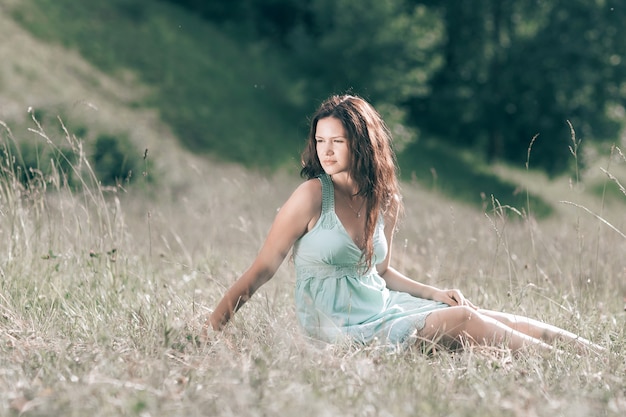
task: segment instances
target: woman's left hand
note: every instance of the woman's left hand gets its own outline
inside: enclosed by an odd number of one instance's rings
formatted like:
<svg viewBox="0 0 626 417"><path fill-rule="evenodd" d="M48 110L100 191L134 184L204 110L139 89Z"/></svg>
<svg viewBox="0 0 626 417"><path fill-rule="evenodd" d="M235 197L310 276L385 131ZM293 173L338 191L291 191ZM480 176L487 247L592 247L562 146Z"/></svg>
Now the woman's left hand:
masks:
<svg viewBox="0 0 626 417"><path fill-rule="evenodd" d="M447 289L438 291L433 298L434 300L443 302L451 306L468 306L474 309L478 308L470 301L464 297L460 290L456 289Z"/></svg>

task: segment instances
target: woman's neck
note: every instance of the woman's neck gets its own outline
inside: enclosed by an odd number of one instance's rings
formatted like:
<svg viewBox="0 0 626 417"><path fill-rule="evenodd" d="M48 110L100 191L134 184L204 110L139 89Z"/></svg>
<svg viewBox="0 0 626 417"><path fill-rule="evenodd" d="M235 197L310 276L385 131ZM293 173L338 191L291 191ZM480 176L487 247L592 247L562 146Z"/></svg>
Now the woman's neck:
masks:
<svg viewBox="0 0 626 417"><path fill-rule="evenodd" d="M356 196L358 193L358 187L355 181L347 174L342 173L331 176L332 181L336 189L347 196L350 197Z"/></svg>

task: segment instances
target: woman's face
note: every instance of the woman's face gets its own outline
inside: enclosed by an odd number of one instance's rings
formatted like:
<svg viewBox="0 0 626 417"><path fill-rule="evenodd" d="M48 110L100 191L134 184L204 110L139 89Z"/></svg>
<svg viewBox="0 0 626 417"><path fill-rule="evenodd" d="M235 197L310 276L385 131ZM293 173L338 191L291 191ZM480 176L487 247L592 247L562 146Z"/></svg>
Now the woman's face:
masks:
<svg viewBox="0 0 626 417"><path fill-rule="evenodd" d="M340 120L334 117L326 117L317 122L315 137L317 154L322 167L327 174L332 176L344 172L349 174L351 163L351 154L348 141L344 127Z"/></svg>

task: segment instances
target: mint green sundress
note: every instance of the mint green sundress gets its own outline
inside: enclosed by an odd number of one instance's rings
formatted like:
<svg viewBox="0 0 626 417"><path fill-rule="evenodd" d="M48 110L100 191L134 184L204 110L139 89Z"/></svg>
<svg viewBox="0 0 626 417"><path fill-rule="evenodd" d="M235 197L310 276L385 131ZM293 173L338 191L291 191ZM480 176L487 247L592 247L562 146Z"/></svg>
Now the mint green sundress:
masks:
<svg viewBox="0 0 626 417"><path fill-rule="evenodd" d="M313 338L332 343L347 339L359 343L369 343L375 340L382 344L405 345L415 343L419 331L424 328L426 317L434 310L450 307L444 303L414 297L408 294L387 289L384 280L377 272L375 266L366 271L360 262L362 252L348 234L334 211L334 190L331 178L323 173L319 178L322 185L322 213L315 226L295 243L293 254L296 276L295 300L298 320L306 333ZM384 223L381 215L374 233L374 265L385 260L388 248L384 233Z"/></svg>

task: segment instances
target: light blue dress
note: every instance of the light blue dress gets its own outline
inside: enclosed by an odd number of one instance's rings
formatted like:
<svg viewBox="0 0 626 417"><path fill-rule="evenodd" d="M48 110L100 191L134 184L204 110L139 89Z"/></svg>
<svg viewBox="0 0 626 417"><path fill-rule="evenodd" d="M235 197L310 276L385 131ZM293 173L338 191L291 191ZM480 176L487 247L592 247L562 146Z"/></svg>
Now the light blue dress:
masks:
<svg viewBox="0 0 626 417"><path fill-rule="evenodd" d="M375 340L382 344L403 345L414 343L418 332L424 327L426 317L434 310L449 307L444 303L414 297L408 294L387 289L384 280L377 272L375 266L366 271L360 262L362 252L345 230L334 209L334 190L331 178L323 173L319 178L322 185L322 213L315 226L295 243L293 253L296 276L295 300L298 320L307 334L313 338L332 343L347 339L359 343L369 343ZM374 265L385 260L388 248L384 233L384 223L381 215L374 233Z"/></svg>

